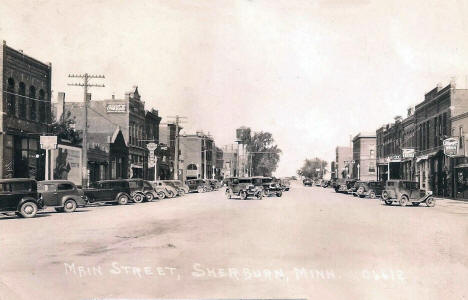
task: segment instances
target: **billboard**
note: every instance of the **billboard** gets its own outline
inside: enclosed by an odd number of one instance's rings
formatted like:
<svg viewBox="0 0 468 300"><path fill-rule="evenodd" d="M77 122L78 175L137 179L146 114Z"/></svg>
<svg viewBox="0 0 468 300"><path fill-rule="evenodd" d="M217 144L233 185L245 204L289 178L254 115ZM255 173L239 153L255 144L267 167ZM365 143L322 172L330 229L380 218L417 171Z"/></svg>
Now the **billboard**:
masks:
<svg viewBox="0 0 468 300"><path fill-rule="evenodd" d="M109 113L126 113L127 111L127 109L126 104L107 104L106 107L106 112Z"/></svg>
<svg viewBox="0 0 468 300"><path fill-rule="evenodd" d="M74 183L78 185L82 184L81 168L82 160L82 150L81 148L64 145L59 144L56 150L51 150L51 159L52 179L55 180L59 180L59 179L72 181Z"/></svg>

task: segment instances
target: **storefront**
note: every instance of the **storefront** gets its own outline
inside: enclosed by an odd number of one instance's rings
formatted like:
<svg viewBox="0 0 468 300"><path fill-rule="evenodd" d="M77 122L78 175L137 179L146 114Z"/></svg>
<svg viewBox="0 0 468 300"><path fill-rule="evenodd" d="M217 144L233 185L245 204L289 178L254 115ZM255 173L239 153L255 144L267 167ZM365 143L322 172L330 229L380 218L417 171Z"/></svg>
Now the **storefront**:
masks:
<svg viewBox="0 0 468 300"><path fill-rule="evenodd" d="M455 199L468 200L468 160L467 156L462 158L458 158L457 161L457 165L455 165L454 170L455 174L454 187L454 191L455 191L454 195Z"/></svg>

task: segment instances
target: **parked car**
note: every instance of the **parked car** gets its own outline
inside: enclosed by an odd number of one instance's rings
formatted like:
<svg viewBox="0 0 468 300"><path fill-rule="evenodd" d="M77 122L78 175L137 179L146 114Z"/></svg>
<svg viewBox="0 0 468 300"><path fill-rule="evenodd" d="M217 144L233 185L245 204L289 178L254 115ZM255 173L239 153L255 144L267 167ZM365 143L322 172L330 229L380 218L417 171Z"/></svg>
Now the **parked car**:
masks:
<svg viewBox="0 0 468 300"><path fill-rule="evenodd" d="M357 191L361 185L365 183L364 181L355 181L353 185L348 189L347 193L350 194L351 194L356 197L357 196Z"/></svg>
<svg viewBox="0 0 468 300"><path fill-rule="evenodd" d="M46 181L39 181L37 184L37 189L42 196L43 201L45 206L52 207L58 212L63 212L70 213L75 211L77 207L84 207L86 204L86 198L82 190L77 188L73 182L65 180L50 180Z"/></svg>
<svg viewBox="0 0 468 300"><path fill-rule="evenodd" d="M253 178L233 178L226 189L225 194L229 200L235 196L239 196L243 200L247 199L250 196L254 197L257 199L262 199L263 195L262 191L263 189L261 185L254 185Z"/></svg>
<svg viewBox="0 0 468 300"><path fill-rule="evenodd" d="M372 199L374 199L381 196L382 192L384 188L384 183L379 181L370 181L368 182L363 182L356 192L359 197L363 198L367 196Z"/></svg>
<svg viewBox="0 0 468 300"><path fill-rule="evenodd" d="M207 192L211 189L203 179L193 179L191 180L187 180L186 183L188 185L190 193L191 192L196 192L200 193Z"/></svg>
<svg viewBox="0 0 468 300"><path fill-rule="evenodd" d="M209 183L212 188L212 190L217 190L222 186L220 182L218 180L214 179L209 179L208 181Z"/></svg>
<svg viewBox="0 0 468 300"><path fill-rule="evenodd" d="M186 184L179 180L166 180L173 183L177 188L182 190L184 194L189 193L189 188Z"/></svg>
<svg viewBox="0 0 468 300"><path fill-rule="evenodd" d="M355 179L339 179L336 184L335 187L335 191L338 192L343 193L347 193L349 189L353 186L357 180Z"/></svg>
<svg viewBox="0 0 468 300"><path fill-rule="evenodd" d="M331 181L329 180L322 180L322 184L320 185L324 188L327 188L329 185L330 187Z"/></svg>
<svg viewBox="0 0 468 300"><path fill-rule="evenodd" d="M382 199L386 205L390 205L394 202L398 202L401 206L405 206L410 202L413 206L417 206L424 202L429 207L433 207L435 204L435 200L432 194L432 191L426 191L419 188L419 183L417 182L402 180L387 180L385 186L385 188L382 193Z"/></svg>
<svg viewBox="0 0 468 300"><path fill-rule="evenodd" d="M290 187L290 183L289 179L285 178L281 178L283 179L280 179L280 184L283 190L285 191L289 191Z"/></svg>
<svg viewBox="0 0 468 300"><path fill-rule="evenodd" d="M39 209L43 209L44 205L42 197L37 191L37 183L35 180L27 178L15 178L13 179L0 179L0 213L8 215L10 213L14 213L18 216L29 218L35 217Z"/></svg>
<svg viewBox="0 0 468 300"><path fill-rule="evenodd" d="M322 179L317 179L314 181L314 185L317 186L321 186L322 182Z"/></svg>
<svg viewBox="0 0 468 300"><path fill-rule="evenodd" d="M127 179L128 183L129 181L129 186L131 194L130 194L132 201L136 203L140 203L146 200L148 201L152 201L156 198L159 198L159 196L156 192L153 187L149 182L142 179Z"/></svg>
<svg viewBox="0 0 468 300"><path fill-rule="evenodd" d="M311 179L309 178L305 178L303 181L303 185L306 186L312 186L313 183Z"/></svg>
<svg viewBox="0 0 468 300"><path fill-rule="evenodd" d="M89 187L83 189L84 194L87 198L88 202L92 203L99 202L104 202L115 203L123 205L127 204L131 199L131 192L128 180L122 179L117 180L105 180L96 182Z"/></svg>
<svg viewBox="0 0 468 300"><path fill-rule="evenodd" d="M165 196L163 197L172 198L173 198L177 196L178 194L177 190L173 185L166 182L162 180L156 180L158 181L153 181L153 185L154 185L160 189L158 190L163 192Z"/></svg>

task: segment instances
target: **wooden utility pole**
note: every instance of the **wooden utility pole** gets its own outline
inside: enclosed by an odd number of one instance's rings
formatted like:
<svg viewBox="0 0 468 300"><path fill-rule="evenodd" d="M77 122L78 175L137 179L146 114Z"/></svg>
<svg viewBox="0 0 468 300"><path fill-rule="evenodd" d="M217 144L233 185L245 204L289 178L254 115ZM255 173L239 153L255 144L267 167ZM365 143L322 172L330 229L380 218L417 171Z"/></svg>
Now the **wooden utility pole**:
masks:
<svg viewBox="0 0 468 300"><path fill-rule="evenodd" d="M69 83L68 86L80 86L84 88L84 113L83 111L84 123L83 135L82 146L82 188L88 186L88 171L87 164L88 166L87 147L87 142L88 136L87 138L88 124L88 101L89 103L88 94L88 88L93 87L104 87L104 84L90 84L88 79L97 78L105 78L105 75L93 75L87 73L83 74L69 74L68 77L71 78L82 78L84 83Z"/></svg>
<svg viewBox="0 0 468 300"><path fill-rule="evenodd" d="M181 122L181 119L187 119L187 117L183 116L175 115L177 116L168 116L168 118L175 118L175 124L176 128L175 133L175 145L174 164L174 171L173 178L174 180L178 180L179 170L179 125L184 122Z"/></svg>

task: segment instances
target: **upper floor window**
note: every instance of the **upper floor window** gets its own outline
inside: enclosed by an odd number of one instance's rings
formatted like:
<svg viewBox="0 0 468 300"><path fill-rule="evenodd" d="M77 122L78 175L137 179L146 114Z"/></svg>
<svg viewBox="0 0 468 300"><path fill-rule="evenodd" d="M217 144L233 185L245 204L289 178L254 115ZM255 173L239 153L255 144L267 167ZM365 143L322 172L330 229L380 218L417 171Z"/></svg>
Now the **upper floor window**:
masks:
<svg viewBox="0 0 468 300"><path fill-rule="evenodd" d="M459 128L459 147L462 148L464 147L464 135L463 128L461 125Z"/></svg>
<svg viewBox="0 0 468 300"><path fill-rule="evenodd" d="M26 117L26 99L25 94L26 96L26 91L25 84L22 82L20 82L19 87L19 92L18 90L19 96L19 104L18 108L19 112L19 116L20 118L25 119Z"/></svg>
<svg viewBox="0 0 468 300"><path fill-rule="evenodd" d="M39 92L39 121L43 123L46 121L46 107L45 98L45 94L44 90L41 89Z"/></svg>
<svg viewBox="0 0 468 300"><path fill-rule="evenodd" d="M13 116L15 116L16 112L16 107L15 88L15 82L13 78L9 78L8 81L7 92L8 90L7 105L7 111L8 115Z"/></svg>
<svg viewBox="0 0 468 300"><path fill-rule="evenodd" d="M34 86L31 86L29 89L29 102L28 100L29 106L29 119L35 121L37 117L36 106L36 90Z"/></svg>

